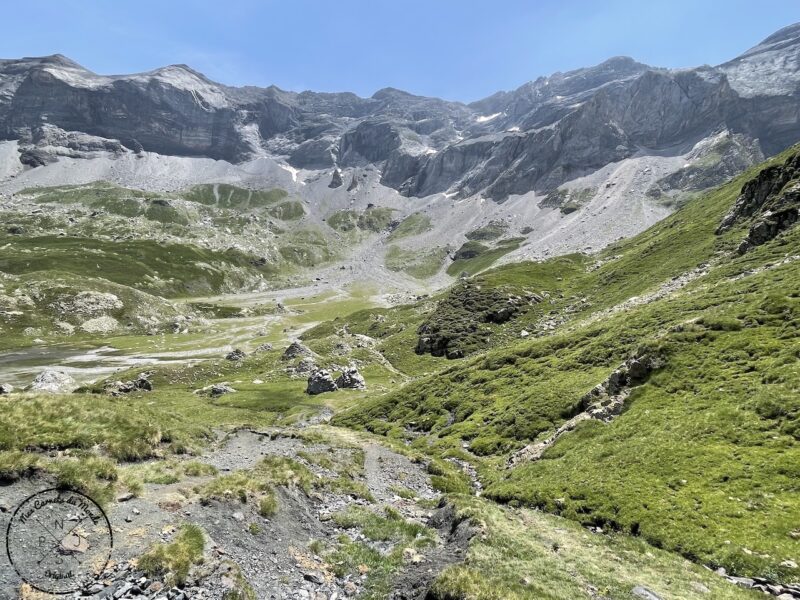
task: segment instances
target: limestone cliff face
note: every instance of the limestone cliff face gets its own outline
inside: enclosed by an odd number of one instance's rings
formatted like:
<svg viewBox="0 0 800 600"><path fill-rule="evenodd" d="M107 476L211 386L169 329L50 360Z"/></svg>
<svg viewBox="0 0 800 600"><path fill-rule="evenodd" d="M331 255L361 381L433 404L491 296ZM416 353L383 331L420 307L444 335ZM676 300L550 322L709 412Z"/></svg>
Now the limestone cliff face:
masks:
<svg viewBox="0 0 800 600"><path fill-rule="evenodd" d="M596 66L538 79L510 92L501 92L470 105L417 96L388 87L365 99L349 93L286 92L277 88L232 88L215 83L182 64L138 75L98 76L63 56L0 61L0 138L21 140L22 159L31 166L47 163L60 155L81 156L99 152L155 152L164 154L204 156L237 163L259 155L278 156L296 168L311 169L373 165L381 170L383 183L413 197L445 191L460 197L480 193L497 201L533 190L547 191L566 181L638 153L684 152L697 142L726 130L742 140L742 147L755 148L754 155L772 153L800 139L800 24L781 30L741 56L720 66L678 70L652 68L621 56Z"/></svg>

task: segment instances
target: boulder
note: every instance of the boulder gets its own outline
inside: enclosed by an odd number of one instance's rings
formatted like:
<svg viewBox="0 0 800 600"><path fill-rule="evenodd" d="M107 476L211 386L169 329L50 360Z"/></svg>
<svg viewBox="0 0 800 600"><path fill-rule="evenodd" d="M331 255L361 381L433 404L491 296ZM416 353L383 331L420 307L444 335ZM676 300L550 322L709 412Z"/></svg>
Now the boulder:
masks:
<svg viewBox="0 0 800 600"><path fill-rule="evenodd" d="M282 360L292 360L299 357L304 356L311 356L312 354L311 350L299 342L298 341L294 341L286 348L282 355Z"/></svg>
<svg viewBox="0 0 800 600"><path fill-rule="evenodd" d="M349 389L357 389L362 390L366 389L366 383L364 378L355 367L349 367L344 369L339 377L335 381L335 383L338 388Z"/></svg>
<svg viewBox="0 0 800 600"><path fill-rule="evenodd" d="M255 348L255 353L257 353L270 351L273 349L273 345L270 343L264 343Z"/></svg>
<svg viewBox="0 0 800 600"><path fill-rule="evenodd" d="M205 395L216 398L229 393L235 393L236 390L224 382L221 383L213 384L195 391L196 394Z"/></svg>
<svg viewBox="0 0 800 600"><path fill-rule="evenodd" d="M225 356L226 360L233 361L239 361L243 360L246 356L245 352L239 349L234 349Z"/></svg>
<svg viewBox="0 0 800 600"><path fill-rule="evenodd" d="M316 370L308 379L306 394L315 395L327 392L333 392L338 390L337 385L329 372L325 370Z"/></svg>
<svg viewBox="0 0 800 600"><path fill-rule="evenodd" d="M75 380L67 374L53 369L46 369L36 376L29 389L33 391L58 394L59 393L68 393L74 390L77 386Z"/></svg>
<svg viewBox="0 0 800 600"><path fill-rule="evenodd" d="M0 384L0 395L5 395L10 394L14 391L14 387L12 385L8 384Z"/></svg>
<svg viewBox="0 0 800 600"><path fill-rule="evenodd" d="M331 181L328 186L329 188L334 189L343 186L343 181L341 173L338 169L334 169Z"/></svg>
<svg viewBox="0 0 800 600"><path fill-rule="evenodd" d="M209 395L212 397L219 397L226 394L230 393L234 393L237 391L229 385L222 383L224 384L215 384L210 386Z"/></svg>

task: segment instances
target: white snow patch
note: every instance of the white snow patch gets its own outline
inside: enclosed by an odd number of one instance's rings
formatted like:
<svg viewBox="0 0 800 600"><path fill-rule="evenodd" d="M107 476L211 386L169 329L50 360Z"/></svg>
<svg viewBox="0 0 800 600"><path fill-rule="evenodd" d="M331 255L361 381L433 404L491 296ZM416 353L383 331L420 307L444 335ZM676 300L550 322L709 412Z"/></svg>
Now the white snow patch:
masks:
<svg viewBox="0 0 800 600"><path fill-rule="evenodd" d="M498 112L491 115L480 116L475 119L479 123L489 122L503 114L502 112Z"/></svg>
<svg viewBox="0 0 800 600"><path fill-rule="evenodd" d="M279 164L280 167L291 174L293 182L298 183L298 175L300 172L299 170L287 164ZM302 185L306 185L306 182L301 179L299 182Z"/></svg>

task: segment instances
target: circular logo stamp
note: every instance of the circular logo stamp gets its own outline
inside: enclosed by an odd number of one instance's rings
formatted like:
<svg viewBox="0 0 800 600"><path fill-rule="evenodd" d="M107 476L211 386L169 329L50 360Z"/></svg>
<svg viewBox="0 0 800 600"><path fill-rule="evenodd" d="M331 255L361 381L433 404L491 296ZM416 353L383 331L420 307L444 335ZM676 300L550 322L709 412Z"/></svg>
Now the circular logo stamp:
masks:
<svg viewBox="0 0 800 600"><path fill-rule="evenodd" d="M99 505L86 495L74 491L54 489L48 489L28 497L15 510L7 528L6 545L9 560L22 580L37 590L52 594L65 594L87 589L101 574L109 561L113 545L113 533L107 517Z"/></svg>

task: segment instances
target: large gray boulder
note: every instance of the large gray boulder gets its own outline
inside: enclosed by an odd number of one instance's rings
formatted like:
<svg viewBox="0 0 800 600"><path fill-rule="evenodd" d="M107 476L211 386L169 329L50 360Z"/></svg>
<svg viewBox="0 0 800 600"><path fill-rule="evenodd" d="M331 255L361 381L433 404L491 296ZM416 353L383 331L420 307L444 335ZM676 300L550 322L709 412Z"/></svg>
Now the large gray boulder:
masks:
<svg viewBox="0 0 800 600"><path fill-rule="evenodd" d="M7 395L13 393L15 387L9 384L0 384L0 395Z"/></svg>
<svg viewBox="0 0 800 600"><path fill-rule="evenodd" d="M36 376L28 390L32 391L57 394L60 393L68 393L74 390L78 386L72 377L65 373L54 369L46 369Z"/></svg>
<svg viewBox="0 0 800 600"><path fill-rule="evenodd" d="M342 372L339 377L335 380L335 384L342 389L353 389L366 390L366 383L364 377L361 375L356 367L347 367Z"/></svg>
<svg viewBox="0 0 800 600"><path fill-rule="evenodd" d="M331 375L327 370L317 370L308 378L306 394L315 395L328 392L337 391L338 387Z"/></svg>

